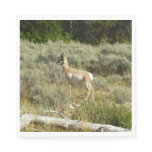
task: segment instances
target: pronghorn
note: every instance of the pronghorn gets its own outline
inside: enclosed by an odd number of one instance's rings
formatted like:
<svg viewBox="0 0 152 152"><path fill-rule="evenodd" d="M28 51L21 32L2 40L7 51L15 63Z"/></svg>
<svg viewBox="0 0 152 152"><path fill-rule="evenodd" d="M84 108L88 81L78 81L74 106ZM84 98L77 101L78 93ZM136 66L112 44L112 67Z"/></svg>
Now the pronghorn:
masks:
<svg viewBox="0 0 152 152"><path fill-rule="evenodd" d="M63 70L65 73L65 75L68 81L69 87L69 97L71 97L71 82L74 81L84 81L88 90L87 96L86 96L85 100L87 100L91 92L92 92L92 100L94 100L94 90L91 84L92 79L93 81L93 76L90 72L86 71L79 70L71 68L68 66L68 62L66 56L65 58L64 53L62 53L60 59L55 63L58 64L62 65L63 69Z"/></svg>

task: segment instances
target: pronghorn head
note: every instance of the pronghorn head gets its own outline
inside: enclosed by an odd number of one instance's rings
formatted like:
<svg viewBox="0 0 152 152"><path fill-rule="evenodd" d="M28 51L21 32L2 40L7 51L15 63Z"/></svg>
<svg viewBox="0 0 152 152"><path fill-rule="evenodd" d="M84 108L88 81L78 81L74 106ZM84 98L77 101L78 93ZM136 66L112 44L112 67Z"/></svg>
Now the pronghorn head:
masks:
<svg viewBox="0 0 152 152"><path fill-rule="evenodd" d="M62 53L59 59L56 63L57 64L64 66L62 67L68 66L67 58L64 56L64 53Z"/></svg>

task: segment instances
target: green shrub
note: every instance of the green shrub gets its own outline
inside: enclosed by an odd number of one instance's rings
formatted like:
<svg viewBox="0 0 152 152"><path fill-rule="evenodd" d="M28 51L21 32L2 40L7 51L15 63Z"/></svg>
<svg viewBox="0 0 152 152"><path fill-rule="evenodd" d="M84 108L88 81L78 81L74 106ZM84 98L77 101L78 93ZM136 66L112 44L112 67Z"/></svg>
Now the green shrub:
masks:
<svg viewBox="0 0 152 152"><path fill-rule="evenodd" d="M66 42L69 42L71 39L71 35L68 33L63 31L62 27L60 26L59 21L52 20L52 21L36 20L21 20L20 29L21 29L20 38L23 39L27 39L35 43L43 43L49 41L47 40L52 40L54 42L61 39Z"/></svg>
<svg viewBox="0 0 152 152"><path fill-rule="evenodd" d="M50 107L54 109L58 107L61 108L65 105L68 100L68 98L66 94L65 93L65 88L61 87L59 88L55 86L54 86L50 88L46 88L42 86L38 85L36 85L30 89L30 101L36 104L36 103L43 104L44 107L48 107L48 108Z"/></svg>
<svg viewBox="0 0 152 152"><path fill-rule="evenodd" d="M100 56L100 64L102 64L104 68L103 68L105 73L106 72L109 74L117 74L122 75L126 73L130 73L131 68L131 64L130 63L126 58L117 56L106 56L104 57ZM103 59L101 58L105 58L104 61L106 62L102 63L102 61Z"/></svg>
<svg viewBox="0 0 152 152"><path fill-rule="evenodd" d="M105 78L101 76L97 77L94 77L93 82L95 90L96 89L103 89L104 91L108 91L109 89L108 83L107 82Z"/></svg>
<svg viewBox="0 0 152 152"><path fill-rule="evenodd" d="M58 106L61 108L64 107L64 106L68 100L68 98L66 94L65 93L65 88L60 88L62 87L58 88L56 87L55 89L55 87L51 89L47 89L44 94L43 97L43 104L45 105L49 105L49 106L54 108Z"/></svg>
<svg viewBox="0 0 152 152"><path fill-rule="evenodd" d="M131 90L128 88L121 86L117 86L113 88L110 94L110 98L117 103L121 103L120 104L127 102L130 102L131 100Z"/></svg>
<svg viewBox="0 0 152 152"><path fill-rule="evenodd" d="M113 49L113 45L107 44L104 45L99 47L92 47L91 45L81 44L76 42L72 42L67 44L62 41L58 41L54 43L51 41L45 44L38 44L30 43L27 41L21 41L21 62L24 62L24 66L25 64L27 68L35 68L33 67L38 65L36 64L41 64L43 63L47 65L50 62L56 62L60 56L63 51L67 57L70 66L74 68L87 70L87 71L91 72L96 75L100 75L107 76L113 74L117 74L122 75L131 73L131 64L130 60L128 60L126 56L115 53L99 53L102 48L104 49L107 45L108 46L112 49ZM121 45L120 43L122 49L123 48L127 51L130 46L130 45L125 44ZM119 49L119 45L115 45L115 51L118 46ZM131 54L130 50L129 52L128 50L129 54Z"/></svg>
<svg viewBox="0 0 152 152"><path fill-rule="evenodd" d="M127 74L129 75L124 75L122 78L122 80L127 86L131 87L132 83L132 79L131 75Z"/></svg>
<svg viewBox="0 0 152 152"><path fill-rule="evenodd" d="M38 95L42 95L44 93L44 89L42 85L35 85L35 86L31 88L31 96L33 96L33 97Z"/></svg>
<svg viewBox="0 0 152 152"><path fill-rule="evenodd" d="M69 33L65 32L64 32L62 36L63 41L65 42L69 42L71 39L71 35Z"/></svg>
<svg viewBox="0 0 152 152"><path fill-rule="evenodd" d="M55 62L50 62L44 70L45 75L49 78L49 81L52 85L52 83L56 83L57 85L61 84L60 85L64 83L65 81L65 76L64 76L62 68L54 63Z"/></svg>
<svg viewBox="0 0 152 152"><path fill-rule="evenodd" d="M27 69L25 70L20 72L20 96L21 98L25 98L29 99L30 97L30 91L33 86L34 88L35 83L36 85L36 80L34 74L31 69Z"/></svg>
<svg viewBox="0 0 152 152"><path fill-rule="evenodd" d="M35 77L35 73L30 69L25 69L27 70L21 71L20 76L20 80L21 84L25 89L29 89L35 85L36 81Z"/></svg>
<svg viewBox="0 0 152 152"><path fill-rule="evenodd" d="M117 44L109 45L111 44L107 44L100 46L100 53L106 55L115 55L119 56L124 57L130 61L131 61L131 46L128 44Z"/></svg>
<svg viewBox="0 0 152 152"><path fill-rule="evenodd" d="M77 55L76 54L69 56L68 59L69 64L73 65L76 67L80 67L81 65L81 58ZM69 66L70 66L71 65L69 65Z"/></svg>
<svg viewBox="0 0 152 152"><path fill-rule="evenodd" d="M110 75L106 77L106 81L107 80L109 84L121 84L122 80L122 77L120 75L114 74L115 75Z"/></svg>
<svg viewBox="0 0 152 152"><path fill-rule="evenodd" d="M82 102L82 103L79 108L76 109L72 116L72 119L76 119L86 121L92 122L94 123L109 124L121 127L128 128L130 129L132 125L131 124L131 113L129 109L123 105L117 106L115 105L117 104L110 104L105 101L101 102L102 101L95 101L95 103L91 101L85 101L87 102Z"/></svg>
<svg viewBox="0 0 152 152"><path fill-rule="evenodd" d="M47 82L47 78L44 74L43 71L37 68L33 69L35 70L30 69L26 69L21 71L20 76L20 83L21 95L22 95L26 92L29 94L26 96L31 97L31 92L33 89L34 88L37 86L42 86Z"/></svg>

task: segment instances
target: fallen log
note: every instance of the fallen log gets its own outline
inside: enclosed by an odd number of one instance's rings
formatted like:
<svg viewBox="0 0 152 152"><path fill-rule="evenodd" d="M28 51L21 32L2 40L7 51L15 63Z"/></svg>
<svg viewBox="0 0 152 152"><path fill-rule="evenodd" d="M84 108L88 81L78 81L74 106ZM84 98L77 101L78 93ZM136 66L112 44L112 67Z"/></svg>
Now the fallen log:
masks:
<svg viewBox="0 0 152 152"><path fill-rule="evenodd" d="M130 131L127 129L110 125L106 124L100 124L87 122L76 120L72 120L65 118L66 119L52 117L46 116L37 115L33 114L25 114L20 117L20 129L23 129L27 127L31 122L36 123L50 125L61 127L65 129L73 129L78 131L89 130L91 132L119 132Z"/></svg>

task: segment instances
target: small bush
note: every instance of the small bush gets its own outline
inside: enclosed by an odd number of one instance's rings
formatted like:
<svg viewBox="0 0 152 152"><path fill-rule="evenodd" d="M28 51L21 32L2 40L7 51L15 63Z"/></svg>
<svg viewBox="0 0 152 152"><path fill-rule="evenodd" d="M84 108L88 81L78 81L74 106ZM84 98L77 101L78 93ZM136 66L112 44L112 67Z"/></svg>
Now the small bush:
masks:
<svg viewBox="0 0 152 152"><path fill-rule="evenodd" d="M30 101L34 103L37 103L42 104L47 107L49 108L50 107L54 109L58 107L61 108L65 105L68 100L68 98L66 94L65 93L65 88L58 88L54 86L51 88L47 88L47 89L42 87L42 86L37 85L32 88L31 87L30 97Z"/></svg>
<svg viewBox="0 0 152 152"><path fill-rule="evenodd" d="M122 78L122 80L126 85L130 87L132 84L132 79L131 75L127 74L129 75L124 75Z"/></svg>
<svg viewBox="0 0 152 152"><path fill-rule="evenodd" d="M59 88L47 89L44 94L43 97L43 104L45 105L49 105L49 106L54 108L58 106L60 106L61 109L64 105L65 105L68 100L68 98L66 94L65 93L65 88L61 88L61 87Z"/></svg>
<svg viewBox="0 0 152 152"><path fill-rule="evenodd" d="M113 88L111 93L110 94L110 98L117 103L121 103L120 104L127 102L130 102L131 100L131 93L130 89L122 86L117 86Z"/></svg>
<svg viewBox="0 0 152 152"><path fill-rule="evenodd" d="M106 102L95 101L95 103L92 102L92 101L88 101L86 102L82 102L81 106L77 109L76 110L72 116L72 119L76 119L86 121L92 122L94 123L109 124L126 128L131 128L131 113L129 109L123 105L119 106L116 106L116 104L111 104L111 105L105 101Z"/></svg>
<svg viewBox="0 0 152 152"><path fill-rule="evenodd" d="M69 56L68 59L68 60L70 64L75 66L76 67L80 67L81 63L81 58L77 55L71 55L73 56Z"/></svg>
<svg viewBox="0 0 152 152"><path fill-rule="evenodd" d="M116 55L123 57L124 57L130 61L131 61L131 48L129 44L128 45L126 44L113 44L113 46L109 44L106 44L100 47L100 53L102 54L109 55L113 55L111 54Z"/></svg>
<svg viewBox="0 0 152 152"><path fill-rule="evenodd" d="M36 81L35 77L35 73L30 69L25 69L27 70L21 71L20 76L20 80L22 87L26 88L24 89L29 89L35 85Z"/></svg>
<svg viewBox="0 0 152 152"><path fill-rule="evenodd" d="M106 66L108 70L108 73L114 74L112 73L123 75L125 73L126 73L130 72L130 68L131 64L130 65L129 61L124 58L118 57L113 57L112 59L111 57L107 65Z"/></svg>
<svg viewBox="0 0 152 152"><path fill-rule="evenodd" d="M95 85L95 89L103 89L104 91L108 91L109 89L108 83L107 82L105 78L101 76L97 77L95 77L93 81L94 87Z"/></svg>
<svg viewBox="0 0 152 152"><path fill-rule="evenodd" d="M63 84L65 82L64 78L65 79L63 71L61 67L52 62L50 62L44 70L45 75L49 78L49 83Z"/></svg>
<svg viewBox="0 0 152 152"><path fill-rule="evenodd" d="M35 86L31 88L31 94L33 97L38 95L42 95L44 92L44 88L40 85L35 85Z"/></svg>
<svg viewBox="0 0 152 152"><path fill-rule="evenodd" d="M120 84L122 81L122 77L119 75L114 74L114 75L107 76L106 78L108 82L108 83L113 84Z"/></svg>
<svg viewBox="0 0 152 152"><path fill-rule="evenodd" d="M30 101L36 104L37 103L41 103L43 100L44 89L43 86L39 85L37 85L33 86L30 90L30 94L29 92L30 96Z"/></svg>
<svg viewBox="0 0 152 152"><path fill-rule="evenodd" d="M123 75L127 73L130 73L131 71L131 65L130 61L123 57L122 57L115 55L103 55L99 54L97 55L98 57L98 61L96 63L94 68L96 69L96 72L101 73L105 75L116 74Z"/></svg>

